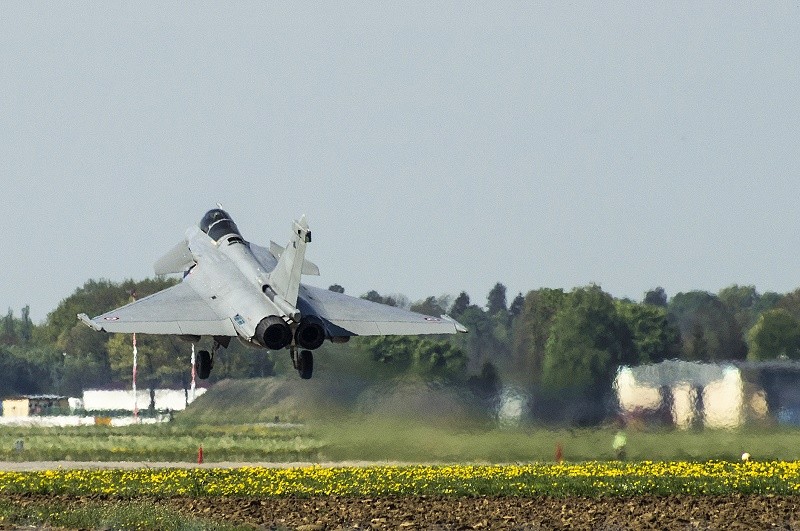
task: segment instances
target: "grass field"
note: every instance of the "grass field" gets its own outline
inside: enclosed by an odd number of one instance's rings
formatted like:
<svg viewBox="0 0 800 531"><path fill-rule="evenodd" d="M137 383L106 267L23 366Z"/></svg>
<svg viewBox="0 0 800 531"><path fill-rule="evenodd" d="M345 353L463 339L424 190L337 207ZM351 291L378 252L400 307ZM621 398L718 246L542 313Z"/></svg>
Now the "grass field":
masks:
<svg viewBox="0 0 800 531"><path fill-rule="evenodd" d="M353 417L335 422L312 421L303 426L285 427L259 424L241 425L196 426L178 422L167 425L144 425L124 427L91 426L62 428L0 428L0 461L107 461L194 462L202 445L206 462L282 462L361 461L423 463L506 463L554 461L559 445L567 462L612 460L616 458L612 445L616 429L568 430L536 429L491 429L483 427L445 426L362 417ZM758 460L800 460L800 430L777 428L766 429L680 431L660 430L627 432L626 459L630 461L675 461L738 460L744 451ZM20 441L23 449L16 450Z"/></svg>
<svg viewBox="0 0 800 531"><path fill-rule="evenodd" d="M128 500L103 501L88 499L84 501L77 507L72 503L57 498L50 500L33 500L23 501L0 498L0 525L24 526L38 529L44 526L65 529L112 529L169 530L184 531L194 530L223 531L251 530L253 526L240 526L206 518L189 516L172 508L153 503L152 501Z"/></svg>
<svg viewBox="0 0 800 531"><path fill-rule="evenodd" d="M468 462L505 463L555 460L556 448L560 445L565 461L611 460L616 458L612 442L618 430L609 428L559 430L540 428L511 429L455 428L408 422L392 422L365 418L358 421L320 425L315 431L325 443L324 453L331 460L361 459L366 460L397 460L405 462L432 462L441 463ZM800 430L774 427L767 429L680 431L671 430L627 431L626 459L633 461L688 460L692 461L719 460L738 460L745 451L763 460L800 460Z"/></svg>
<svg viewBox="0 0 800 531"><path fill-rule="evenodd" d="M40 428L0 427L0 460L11 461L167 461L190 462L197 460L198 448L202 446L207 459L214 461L258 462L263 461L304 461L316 459L324 446L323 442L304 427L272 427L264 425L194 426L158 424L121 427L99 426L85 426L62 428ZM17 450L21 441L22 451Z"/></svg>

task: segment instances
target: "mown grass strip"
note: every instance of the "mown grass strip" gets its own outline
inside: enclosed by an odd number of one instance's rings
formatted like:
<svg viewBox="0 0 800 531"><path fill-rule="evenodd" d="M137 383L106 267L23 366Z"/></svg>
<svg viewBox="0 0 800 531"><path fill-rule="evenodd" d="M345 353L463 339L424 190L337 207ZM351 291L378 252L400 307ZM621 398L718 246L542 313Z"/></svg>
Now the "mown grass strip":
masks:
<svg viewBox="0 0 800 531"><path fill-rule="evenodd" d="M231 496L235 497L381 496L434 495L472 496L485 495L522 496L545 495L551 496L660 495L796 494L800 493L800 462L730 462L711 461L702 463L680 462L591 462L575 464L532 464L493 466L489 465L340 467L336 468L313 467L281 469L249 467L234 469L220 469L53 470L34 472L0 472L0 493L18 493L129 496Z"/></svg>
<svg viewBox="0 0 800 531"><path fill-rule="evenodd" d="M133 529L146 531L167 529L183 531L232 531L253 529L249 526L236 526L217 521L195 517L188 517L168 507L141 501L128 501L124 500L104 501L83 500L79 506L59 500L45 501L37 500L21 503L19 500L0 499L0 526L51 526L70 529Z"/></svg>
<svg viewBox="0 0 800 531"><path fill-rule="evenodd" d="M304 428L255 426L192 428L171 425L161 426L138 426L113 428L104 426L69 427L57 430L50 428L0 428L0 461L120 461L167 461L190 462L196 460L198 448L203 446L206 461L238 461L245 462L314 460L326 445Z"/></svg>

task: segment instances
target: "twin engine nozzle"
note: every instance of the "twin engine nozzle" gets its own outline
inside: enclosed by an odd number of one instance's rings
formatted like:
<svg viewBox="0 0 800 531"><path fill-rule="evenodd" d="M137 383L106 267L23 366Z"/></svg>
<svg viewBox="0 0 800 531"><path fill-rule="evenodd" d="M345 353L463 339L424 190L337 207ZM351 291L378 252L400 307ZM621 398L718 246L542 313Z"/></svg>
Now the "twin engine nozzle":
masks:
<svg viewBox="0 0 800 531"><path fill-rule="evenodd" d="M254 340L270 350L278 350L288 347L292 341L292 329L281 317L274 315L264 318L257 326ZM307 316L302 318L294 333L294 339L299 347L312 350L320 347L325 340L326 334L322 320L315 316Z"/></svg>

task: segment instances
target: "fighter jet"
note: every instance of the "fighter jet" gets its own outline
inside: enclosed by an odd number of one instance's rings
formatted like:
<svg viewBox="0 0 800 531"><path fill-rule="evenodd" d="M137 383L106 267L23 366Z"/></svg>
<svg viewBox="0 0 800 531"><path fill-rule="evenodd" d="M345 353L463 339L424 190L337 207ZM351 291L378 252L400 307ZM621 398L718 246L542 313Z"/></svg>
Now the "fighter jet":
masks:
<svg viewBox="0 0 800 531"><path fill-rule="evenodd" d="M336 343L346 342L353 336L442 334L466 332L466 328L447 316L433 317L302 284L301 275L319 275L319 268L304 257L311 238L311 231L304 215L292 224L292 236L285 248L271 241L269 248L261 247L245 240L230 215L219 207L207 212L198 226L187 228L185 238L154 264L156 275L183 273L183 280L176 285L91 319L84 313L77 317L94 330L112 333L136 333L176 335L195 344L205 335L213 338L212 349L198 351L196 366L198 378L209 378L214 358L220 347L227 348L233 337L254 348L277 350L288 348L294 367L303 379L311 378L313 370L313 350L319 348L326 339Z"/></svg>

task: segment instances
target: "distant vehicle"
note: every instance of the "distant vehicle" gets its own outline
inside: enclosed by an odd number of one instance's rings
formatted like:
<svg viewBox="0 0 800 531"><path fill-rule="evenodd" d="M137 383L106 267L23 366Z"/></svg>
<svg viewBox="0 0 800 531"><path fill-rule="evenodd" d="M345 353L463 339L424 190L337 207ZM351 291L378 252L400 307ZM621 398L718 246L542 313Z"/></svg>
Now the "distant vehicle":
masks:
<svg viewBox="0 0 800 531"><path fill-rule="evenodd" d="M91 319L84 313L77 317L95 331L176 335L195 344L205 335L214 339L212 349L199 351L196 362L197 377L208 378L217 349L228 346L232 337L237 337L248 346L273 350L289 349L293 365L303 379L311 378L313 369L313 350L319 348L326 339L335 342L347 342L351 336L446 334L468 331L463 326L447 316L433 317L302 284L301 275L319 275L319 268L305 258L306 247L311 241L311 233L305 216L293 223L291 240L285 248L273 242L266 248L245 241L228 212L218 208L206 212L199 226L187 229L185 239L154 264L156 275L184 273L181 283Z"/></svg>

